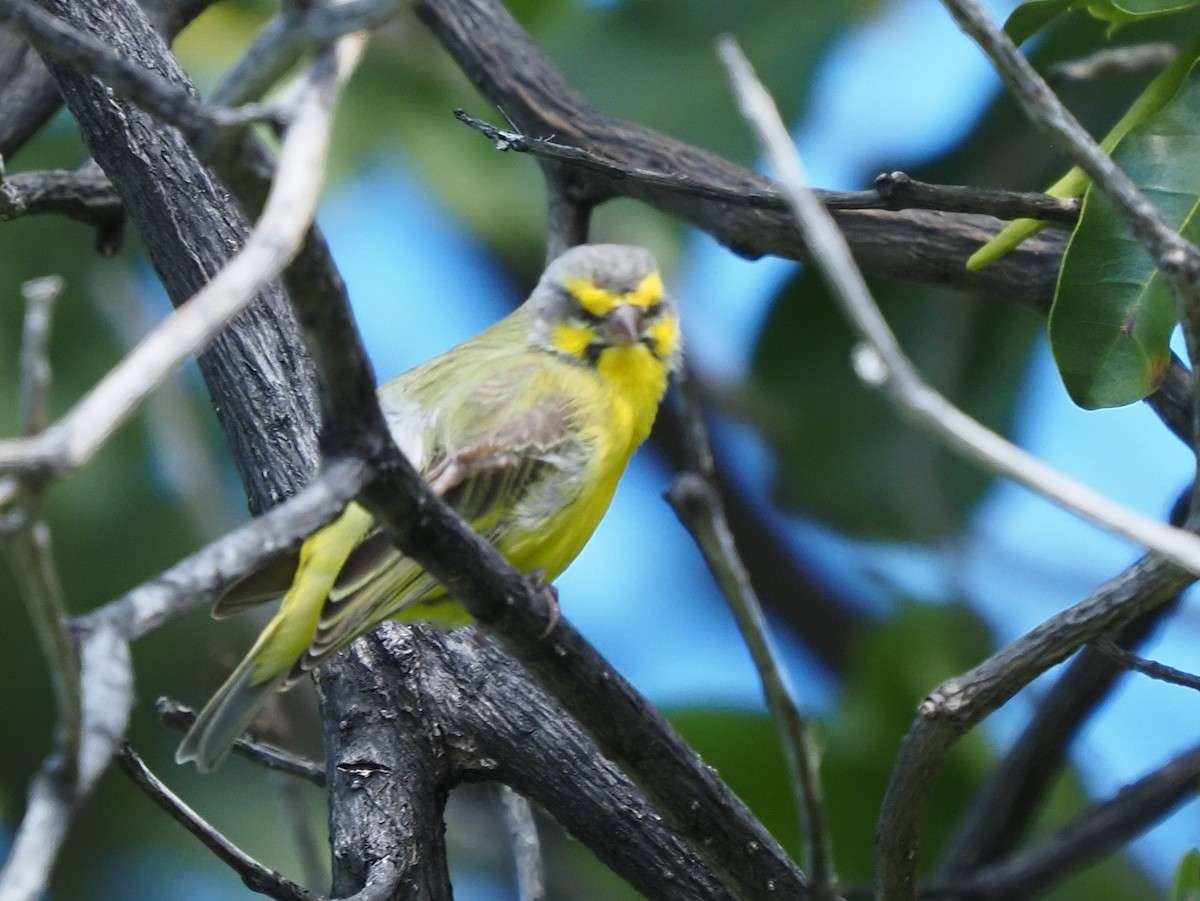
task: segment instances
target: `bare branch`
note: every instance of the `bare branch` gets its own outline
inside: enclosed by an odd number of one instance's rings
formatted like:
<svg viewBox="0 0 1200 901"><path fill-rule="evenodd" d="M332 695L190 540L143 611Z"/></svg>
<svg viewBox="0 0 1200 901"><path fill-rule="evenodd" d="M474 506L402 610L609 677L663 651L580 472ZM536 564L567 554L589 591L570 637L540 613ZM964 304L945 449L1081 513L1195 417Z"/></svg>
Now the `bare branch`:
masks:
<svg viewBox="0 0 1200 901"><path fill-rule="evenodd" d="M825 206L832 210L885 210L922 209L986 215L1001 218L1032 218L1071 223L1077 220L1080 206L1078 199L1065 199L1043 194L986 190L961 186L932 185L916 181L900 171L878 175L875 190L856 192L816 191ZM597 173L614 180L626 180L651 188L717 203L781 211L788 209L786 195L769 183L758 186L734 186L711 180L702 180L687 171L662 171L635 167L621 160L607 158L589 149L499 129L457 108L454 112L456 117L488 138L499 152L514 151Z"/></svg>
<svg viewBox="0 0 1200 901"><path fill-rule="evenodd" d="M491 781L509 785L549 815L643 896L658 901L727 901L770 894L766 885L738 894L707 865L695 844L685 840L578 722L502 648L473 630L443 631L388 622L330 661L318 674L324 702L337 701L337 718L325 717L336 859L347 870L365 870L370 861L400 845L411 850L398 863L407 873L401 884L415 883L435 898L443 897L437 856L444 853L436 823L441 811L439 797L462 782ZM341 892L357 886L350 872Z"/></svg>
<svg viewBox="0 0 1200 901"><path fill-rule="evenodd" d="M757 173L640 125L605 115L588 103L496 0L419 0L415 9L487 100L499 109L520 134L576 147L623 168L676 175L676 184L706 185L751 196L772 190L770 181ZM1013 298L1045 310L1052 298L1065 236L1047 231L994 265L972 273L964 268L966 258L995 234L1001 224L991 217L920 210L843 210L836 216L863 267L874 274L958 287ZM578 198L596 203L614 196L631 197L702 229L736 253L752 258L772 254L791 259L808 259L808 252L788 210L712 201L630 178L579 170ZM507 53L495 53L497 46L509 48Z"/></svg>
<svg viewBox="0 0 1200 901"><path fill-rule="evenodd" d="M28 281L21 287L26 306L20 363L20 403L22 430L25 435L36 435L45 429L48 417L48 396L51 380L51 370L48 354L48 347L53 308L63 288L63 280L56 275Z"/></svg>
<svg viewBox="0 0 1200 901"><path fill-rule="evenodd" d="M875 190L844 195L822 193L825 204L829 209L878 208L895 210L913 208L988 215L1001 219L1033 218L1073 225L1078 219L1081 203L1078 198L1061 198L1035 192L1014 192L982 189L964 186L934 185L915 180L903 172L895 171L881 174L875 180ZM855 202L860 195L863 199L860 205Z"/></svg>
<svg viewBox="0 0 1200 901"><path fill-rule="evenodd" d="M669 503L693 537L731 609L760 677L764 696L781 736L795 798L801 817L807 852L807 863L814 898L829 899L836 897L836 874L820 776L820 751L805 717L801 714L791 682L779 659L759 603L737 551L718 498L710 483L698 473L690 472L679 475L666 494Z"/></svg>
<svg viewBox="0 0 1200 901"><path fill-rule="evenodd" d="M104 256L111 256L118 248L124 220L124 210L119 198L106 177L93 163L75 172L59 171L22 172L0 178L0 221L7 221L27 215L52 214L64 215L95 228L97 250Z"/></svg>
<svg viewBox="0 0 1200 901"><path fill-rule="evenodd" d="M517 896L521 901L543 901L546 897L545 876L537 827L529 801L506 785L499 785L495 794L504 822L513 854L516 874Z"/></svg>
<svg viewBox="0 0 1200 901"><path fill-rule="evenodd" d="M722 54L733 75L743 115L753 124L766 151L787 190L816 263L862 343L855 350L853 362L859 377L867 386L882 389L899 410L915 424L988 471L1010 478L1088 521L1149 548L1194 573L1200 574L1200 537L1146 516L1059 472L963 413L924 381L903 352L875 303L838 227L807 186L796 151L772 101L732 42L722 43Z"/></svg>
<svg viewBox="0 0 1200 901"><path fill-rule="evenodd" d="M1011 852L1043 807L1055 777L1067 762L1067 751L1073 737L1111 691L1123 671L1091 646L1082 648L1048 692L1039 698L1031 719L975 794L952 831L940 865L940 880L949 882L999 860ZM1164 615L1177 606L1177 597L1133 619L1111 636L1124 647L1141 641L1160 623Z"/></svg>
<svg viewBox="0 0 1200 901"><path fill-rule="evenodd" d="M1036 895L1064 877L1121 849L1147 828L1196 795L1200 777L1200 748L1194 748L1178 756L1143 778L1122 788L1114 797L1094 807L1074 821L1029 849L991 866L984 867L954 882L931 886L927 893L932 896L964 897L984 901L1016 901Z"/></svg>
<svg viewBox="0 0 1200 901"><path fill-rule="evenodd" d="M298 547L306 537L339 514L361 488L370 471L359 460L334 460L311 483L285 502L215 541L150 581L139 586L123 596L79 618L77 624L86 628L107 624L132 642L167 621L198 609L211 601L215 593L284 552Z"/></svg>
<svg viewBox="0 0 1200 901"><path fill-rule="evenodd" d="M224 863L237 873L244 883L253 890L280 901L321 901L321 897L257 862L222 835L197 814L152 773L142 760L127 744L123 744L118 759L121 768L159 807L196 837Z"/></svg>
<svg viewBox="0 0 1200 901"><path fill-rule="evenodd" d="M939 686L920 704L917 717L903 743L882 804L877 835L879 878L884 897L914 898L916 853L921 812L946 754L962 735L1043 672L1074 653L1079 647L1168 602L1194 579L1162 559L1145 558L1099 588L1080 603L1053 616L970 671Z"/></svg>
<svg viewBox="0 0 1200 901"><path fill-rule="evenodd" d="M151 391L185 359L206 345L214 335L251 302L260 288L279 274L297 251L311 221L321 185L335 99L357 61L365 38L360 35L340 39L336 49L320 58L305 77L305 85L281 151L274 188L260 220L240 252L191 299L146 337L60 420L36 438L23 441L0 441L0 472L27 471L40 476L64 473L85 463Z"/></svg>
<svg viewBox="0 0 1200 901"><path fill-rule="evenodd" d="M1058 84L1085 83L1108 77L1119 77L1159 71L1177 57L1180 50L1178 44L1162 41L1102 49L1088 56L1055 64L1047 73L1047 79Z"/></svg>
<svg viewBox="0 0 1200 901"><path fill-rule="evenodd" d="M1123 668L1137 672L1154 679L1193 690L1200 690L1200 677L1195 675L1139 656L1119 646L1109 638L1105 637L1091 643L1096 650L1116 663Z"/></svg>
<svg viewBox="0 0 1200 901"><path fill-rule="evenodd" d="M318 49L332 40L352 32L373 30L394 18L405 6L404 0L346 0L339 3L298 3L284 4L280 12L267 23L231 70L225 74L213 92L210 102L221 106L234 106L257 100L300 59L303 53Z"/></svg>
<svg viewBox="0 0 1200 901"><path fill-rule="evenodd" d="M781 174L816 260L851 321L870 350L857 356L860 373L868 383L881 384L918 421L962 450L974 447L973 458L988 460L990 466L1064 503L1077 492L1056 473L973 422L927 388L897 347L831 220L805 186L798 158L772 102L731 40L721 44L722 55L733 74L743 112L755 125L777 171ZM1017 671L1026 674L1015 681L1023 683L1051 664L1026 655L1037 647L1056 662L1076 650L1083 627L1077 608L1049 619L1027 638L1003 651L960 680L952 680L927 700L898 760L880 818L879 889L883 898L915 898L915 825L933 775L950 744L1012 690ZM1153 587L1138 602L1159 604L1191 579L1161 561L1144 563L1145 577ZM1082 604L1099 617L1087 621L1086 632L1094 629L1105 618L1109 628L1142 611L1125 604L1118 623L1111 622L1114 606L1107 594L1123 587L1120 581L1102 594L1100 603ZM1105 509L1101 523L1128 536L1130 515L1111 506L1106 497L1087 498L1089 518ZM1151 520L1144 534L1194 538L1188 533ZM976 696L966 697L963 689L986 669L987 681ZM1011 665L1013 671L1003 678L997 670ZM1070 505L1079 512L1078 496ZM1157 541L1148 546L1162 550Z"/></svg>
<svg viewBox="0 0 1200 901"><path fill-rule="evenodd" d="M103 626L79 632L82 723L78 766L67 772L58 753L49 756L30 786L26 811L0 875L0 901L33 901L42 896L72 817L104 771L126 729L133 699L132 676L128 644L115 630Z"/></svg>
<svg viewBox="0 0 1200 901"><path fill-rule="evenodd" d="M192 136L199 136L206 130L223 123L227 117L205 106L190 92L145 69L122 58L101 41L79 31L27 0L0 0L0 21L41 52L98 78L164 121L178 126Z"/></svg>

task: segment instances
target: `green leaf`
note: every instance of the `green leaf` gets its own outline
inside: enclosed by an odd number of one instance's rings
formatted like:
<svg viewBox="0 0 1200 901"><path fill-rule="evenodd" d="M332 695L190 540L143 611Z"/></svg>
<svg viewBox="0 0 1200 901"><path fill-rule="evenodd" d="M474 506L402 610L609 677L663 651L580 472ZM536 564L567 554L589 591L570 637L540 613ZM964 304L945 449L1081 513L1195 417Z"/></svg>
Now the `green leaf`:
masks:
<svg viewBox="0 0 1200 901"><path fill-rule="evenodd" d="M1162 15L1181 12L1200 5L1200 0L1092 0L1087 5L1087 10L1093 17L1110 23L1115 28L1137 20Z"/></svg>
<svg viewBox="0 0 1200 901"><path fill-rule="evenodd" d="M1200 850L1192 849L1185 854L1178 865L1169 901L1200 901Z"/></svg>
<svg viewBox="0 0 1200 901"><path fill-rule="evenodd" d="M1176 319L1175 306L1169 290L1149 255L1127 230L1102 194L1089 188L1079 222L1064 258L1049 326L1050 344L1063 381L1074 402L1088 408L1120 406L1146 397L1160 385L1169 361L1169 341ZM1132 178L1159 209L1167 223L1194 242L1200 235L1200 218L1196 215L1200 199L1200 74L1194 64L1174 97L1156 114L1130 131L1113 153L1113 159Z"/></svg>
<svg viewBox="0 0 1200 901"><path fill-rule="evenodd" d="M1012 11L1005 23L1004 30L1015 44L1019 45L1048 24L1066 10L1078 4L1078 0L1028 0Z"/></svg>

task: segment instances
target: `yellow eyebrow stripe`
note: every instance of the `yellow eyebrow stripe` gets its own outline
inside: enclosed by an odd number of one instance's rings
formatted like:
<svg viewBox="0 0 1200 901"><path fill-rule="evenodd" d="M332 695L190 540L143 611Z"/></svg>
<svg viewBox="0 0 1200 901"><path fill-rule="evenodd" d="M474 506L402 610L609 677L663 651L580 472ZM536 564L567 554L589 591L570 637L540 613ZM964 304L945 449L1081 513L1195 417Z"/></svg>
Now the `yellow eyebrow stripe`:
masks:
<svg viewBox="0 0 1200 901"><path fill-rule="evenodd" d="M646 276L630 294L626 295L626 299L635 305L645 308L649 307L661 300L664 292L663 283L660 274L656 271Z"/></svg>
<svg viewBox="0 0 1200 901"><path fill-rule="evenodd" d="M597 317L603 316L617 305L621 298L611 292L596 286L590 281L584 278L567 280L563 286L580 304L586 311Z"/></svg>
<svg viewBox="0 0 1200 901"><path fill-rule="evenodd" d="M620 295L599 287L586 278L572 279L564 282L564 287L580 304L588 313L601 318L623 301L646 309L661 300L664 290L662 281L658 271L645 276L632 292Z"/></svg>

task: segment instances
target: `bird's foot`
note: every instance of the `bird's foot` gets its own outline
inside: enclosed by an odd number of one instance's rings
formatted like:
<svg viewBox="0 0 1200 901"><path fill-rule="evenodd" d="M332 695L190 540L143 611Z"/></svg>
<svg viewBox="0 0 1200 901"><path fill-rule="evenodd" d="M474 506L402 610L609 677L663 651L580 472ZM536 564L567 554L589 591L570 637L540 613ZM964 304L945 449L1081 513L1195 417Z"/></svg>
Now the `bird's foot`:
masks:
<svg viewBox="0 0 1200 901"><path fill-rule="evenodd" d="M556 627L561 617L559 602L559 594L557 588L546 580L547 574L545 568L539 567L526 574L526 579L533 590L542 594L546 602L549 613L549 622L542 634L538 636L538 641L545 639Z"/></svg>

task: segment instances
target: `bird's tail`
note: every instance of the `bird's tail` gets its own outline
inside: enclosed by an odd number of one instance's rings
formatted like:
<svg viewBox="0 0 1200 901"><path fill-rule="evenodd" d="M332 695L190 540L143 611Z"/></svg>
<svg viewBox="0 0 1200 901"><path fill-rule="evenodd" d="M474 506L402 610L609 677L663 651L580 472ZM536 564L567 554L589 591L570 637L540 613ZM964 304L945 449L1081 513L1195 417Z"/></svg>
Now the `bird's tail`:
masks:
<svg viewBox="0 0 1200 901"><path fill-rule="evenodd" d="M193 760L200 771L209 773L222 761L236 740L246 729L259 709L280 686L286 677L287 670L280 672L276 677L257 682L253 681L256 660L253 650L238 666L203 708L185 736L175 754L176 762L182 764ZM267 635L265 631L259 642Z"/></svg>
<svg viewBox="0 0 1200 901"><path fill-rule="evenodd" d="M324 604L347 558L371 528L372 518L362 507L352 503L338 519L309 538L301 548L298 569L277 613L260 635L247 655L205 706L185 736L175 755L177 763L194 761L200 771L209 771L216 767L271 694L286 684L297 662L313 640Z"/></svg>

